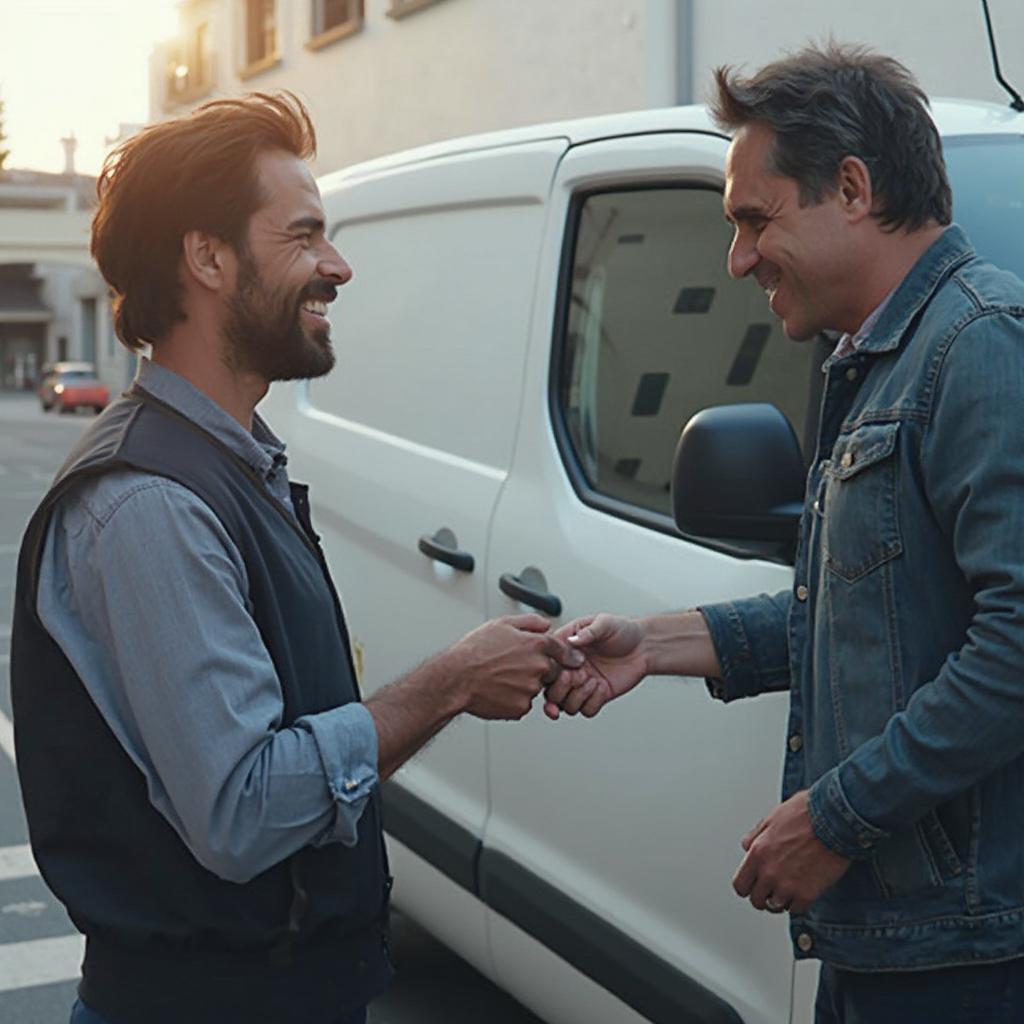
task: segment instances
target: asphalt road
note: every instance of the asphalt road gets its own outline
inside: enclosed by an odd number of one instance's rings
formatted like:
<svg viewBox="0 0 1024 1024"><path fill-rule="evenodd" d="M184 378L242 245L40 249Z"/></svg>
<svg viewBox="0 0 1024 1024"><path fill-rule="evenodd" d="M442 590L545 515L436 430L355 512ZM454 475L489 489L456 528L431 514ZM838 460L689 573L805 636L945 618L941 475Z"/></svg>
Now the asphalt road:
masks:
<svg viewBox="0 0 1024 1024"><path fill-rule="evenodd" d="M29 855L27 829L18 792L10 723L9 644L17 548L24 526L70 447L92 420L92 415L43 415L33 397L0 393L0 675L4 679L0 694L0 1022L15 1024L65 1024L73 1000L81 955L81 941L62 908L45 887ZM371 1007L369 1024L475 1024L482 1019L492 1024L542 1024L537 1018L402 915L394 913L392 949L400 972L395 986Z"/></svg>

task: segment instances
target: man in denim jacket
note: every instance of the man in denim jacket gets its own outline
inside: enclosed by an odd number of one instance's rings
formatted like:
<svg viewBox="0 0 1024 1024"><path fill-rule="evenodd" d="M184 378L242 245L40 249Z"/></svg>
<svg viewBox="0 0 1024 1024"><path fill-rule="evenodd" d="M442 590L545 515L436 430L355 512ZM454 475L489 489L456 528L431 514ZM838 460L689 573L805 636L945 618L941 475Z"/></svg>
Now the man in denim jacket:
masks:
<svg viewBox="0 0 1024 1024"><path fill-rule="evenodd" d="M844 334L828 361L816 457L810 470L792 591L638 620L603 615L570 623L562 632L589 653L587 668L563 676L549 691L547 711L592 714L650 674L705 675L714 696L726 701L788 687L792 693L782 802L748 833L733 887L759 910L790 912L796 956L823 960L817 1022L1021 1022L1024 1012L1024 284L978 258L951 218L951 197L939 141L920 88L901 64L865 51L834 46L804 50L744 80L725 67L717 72L716 118L734 136L726 166L725 215L736 228L728 265L732 276L755 276L791 338L803 342L830 328Z"/></svg>

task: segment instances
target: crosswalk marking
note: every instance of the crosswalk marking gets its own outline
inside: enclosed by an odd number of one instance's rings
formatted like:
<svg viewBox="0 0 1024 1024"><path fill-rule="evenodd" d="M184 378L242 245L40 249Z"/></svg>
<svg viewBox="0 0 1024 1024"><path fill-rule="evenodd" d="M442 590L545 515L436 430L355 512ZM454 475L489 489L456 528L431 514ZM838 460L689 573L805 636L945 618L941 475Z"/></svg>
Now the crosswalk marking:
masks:
<svg viewBox="0 0 1024 1024"><path fill-rule="evenodd" d="M12 764L16 763L13 725L1 709L0 712L0 747L10 760Z"/></svg>
<svg viewBox="0 0 1024 1024"><path fill-rule="evenodd" d="M0 992L68 981L79 978L84 949L84 937L77 934L66 936L4 944L0 944Z"/></svg>
<svg viewBox="0 0 1024 1024"><path fill-rule="evenodd" d="M38 870L32 856L29 844L18 845L0 848L0 882L34 876L38 874Z"/></svg>

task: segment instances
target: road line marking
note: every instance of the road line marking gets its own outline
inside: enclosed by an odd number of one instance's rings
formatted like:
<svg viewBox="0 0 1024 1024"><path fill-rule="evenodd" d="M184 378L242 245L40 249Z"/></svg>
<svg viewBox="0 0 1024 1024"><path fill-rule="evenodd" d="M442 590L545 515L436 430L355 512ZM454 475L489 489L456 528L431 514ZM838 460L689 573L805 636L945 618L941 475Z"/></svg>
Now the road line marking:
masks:
<svg viewBox="0 0 1024 1024"><path fill-rule="evenodd" d="M28 900L4 905L0 910L0 914L5 914L16 915L25 918L33 918L38 917L45 913L48 907L46 903L36 900Z"/></svg>
<svg viewBox="0 0 1024 1024"><path fill-rule="evenodd" d="M0 991L8 991L42 985L74 980L80 977L80 968L84 952L84 937L78 934L60 937L11 943L0 945Z"/></svg>
<svg viewBox="0 0 1024 1024"><path fill-rule="evenodd" d="M12 764L16 764L13 724L6 716L3 711L0 711L0 747L9 758Z"/></svg>
<svg viewBox="0 0 1024 1024"><path fill-rule="evenodd" d="M0 882L37 876L39 872L32 856L29 844L24 844L0 848Z"/></svg>

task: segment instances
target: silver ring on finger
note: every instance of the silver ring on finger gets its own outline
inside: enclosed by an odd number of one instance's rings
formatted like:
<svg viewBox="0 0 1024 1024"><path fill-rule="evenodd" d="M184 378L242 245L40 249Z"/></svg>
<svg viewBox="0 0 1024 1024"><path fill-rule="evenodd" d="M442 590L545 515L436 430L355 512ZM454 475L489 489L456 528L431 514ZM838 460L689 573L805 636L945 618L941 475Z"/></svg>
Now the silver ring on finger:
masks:
<svg viewBox="0 0 1024 1024"><path fill-rule="evenodd" d="M765 902L766 909L773 913L781 913L788 909L788 905L777 900L770 895Z"/></svg>

